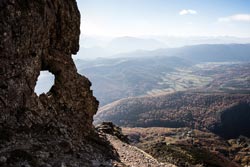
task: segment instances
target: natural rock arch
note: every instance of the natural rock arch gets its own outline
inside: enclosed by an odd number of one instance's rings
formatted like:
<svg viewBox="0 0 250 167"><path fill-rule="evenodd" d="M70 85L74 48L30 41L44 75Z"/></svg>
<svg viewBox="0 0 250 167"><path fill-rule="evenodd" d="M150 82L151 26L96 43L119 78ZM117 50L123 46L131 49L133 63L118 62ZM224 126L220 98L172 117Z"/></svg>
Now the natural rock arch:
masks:
<svg viewBox="0 0 250 167"><path fill-rule="evenodd" d="M118 156L113 148L105 139L100 137L96 132L92 124L93 120L93 116L96 112L98 107L98 102L93 95L90 89L91 83L86 77L79 75L71 56L72 54L76 54L79 48L80 22L80 14L75 0L0 0L0 153L1 159L0 166L8 167L25 166L93 166L94 161L103 164L111 164L111 160L118 160ZM34 90L39 73L45 70L51 72L55 77L55 82L51 89L48 93L37 96Z"/></svg>
<svg viewBox="0 0 250 167"><path fill-rule="evenodd" d="M80 14L77 8L76 1L72 0L65 1L61 0L46 0L25 1L17 0L13 1L9 0L5 0L0 2L0 50L1 56L0 67L0 108L2 117L0 117L0 124L10 128L23 127L27 130L36 131L36 127L54 126L54 131L58 131L58 123L65 128L65 132L61 135L69 134L76 139L88 134L93 130L92 121L98 107L98 102L92 94L90 89L91 83L86 77L79 75L71 56L72 54L76 54L79 48L80 22ZM55 83L48 95L43 94L40 98L35 94L34 90L38 76L42 70L47 70L55 75Z"/></svg>

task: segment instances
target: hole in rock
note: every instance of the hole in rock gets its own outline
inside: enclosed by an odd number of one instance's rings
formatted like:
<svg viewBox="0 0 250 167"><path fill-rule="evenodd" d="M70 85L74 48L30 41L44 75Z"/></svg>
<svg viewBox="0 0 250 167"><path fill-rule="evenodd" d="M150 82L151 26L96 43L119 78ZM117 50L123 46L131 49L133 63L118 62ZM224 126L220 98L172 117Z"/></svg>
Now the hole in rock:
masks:
<svg viewBox="0 0 250 167"><path fill-rule="evenodd" d="M43 93L47 93L51 88L54 84L55 76L51 73L48 71L41 71L37 81L36 83L35 90L36 94L39 95Z"/></svg>

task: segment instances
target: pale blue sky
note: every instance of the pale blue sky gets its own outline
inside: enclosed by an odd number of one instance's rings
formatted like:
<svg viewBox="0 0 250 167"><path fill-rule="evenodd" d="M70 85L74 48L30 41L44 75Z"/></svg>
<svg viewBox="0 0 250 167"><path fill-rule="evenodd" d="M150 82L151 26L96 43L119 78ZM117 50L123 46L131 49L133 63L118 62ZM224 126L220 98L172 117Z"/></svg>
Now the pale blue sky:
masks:
<svg viewBox="0 0 250 167"><path fill-rule="evenodd" d="M78 0L78 4L82 17L82 24L81 29L83 35L123 36L138 36L159 35L182 36L229 36L250 37L250 0Z"/></svg>

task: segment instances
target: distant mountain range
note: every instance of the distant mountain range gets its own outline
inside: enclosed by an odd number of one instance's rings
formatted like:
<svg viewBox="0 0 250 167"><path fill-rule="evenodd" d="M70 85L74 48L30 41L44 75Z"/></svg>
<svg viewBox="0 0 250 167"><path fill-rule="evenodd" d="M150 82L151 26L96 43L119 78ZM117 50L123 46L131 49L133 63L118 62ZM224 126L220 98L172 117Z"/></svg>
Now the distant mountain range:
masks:
<svg viewBox="0 0 250 167"><path fill-rule="evenodd" d="M87 42L85 41L81 42L84 44L81 47L79 52L76 57L79 58L86 59L84 58L90 59L101 58L105 58L115 57L119 55L117 54L131 52L139 50L147 50L147 51L161 48L165 48L168 46L165 44L155 39L150 38L146 38L126 37L120 37L116 38L103 40L105 39L100 39L100 41L96 40L92 38L86 38Z"/></svg>
<svg viewBox="0 0 250 167"><path fill-rule="evenodd" d="M184 58L186 59L195 62L210 62L241 61L250 61L250 44L204 44L200 45L186 46L179 48L171 48L161 49L150 51L140 51L129 53L120 54L116 57L149 57L158 56L179 57Z"/></svg>
<svg viewBox="0 0 250 167"><path fill-rule="evenodd" d="M126 36L114 38L110 37L88 36L84 36L80 42L81 46L80 50L75 58L78 59L93 59L101 57L102 58L107 58L114 57L116 58L120 56L120 54L131 52L141 51L143 50L147 51L165 48L172 48L181 47L189 45L210 44L243 44L250 43L250 38L228 37L221 36L215 37L185 37L163 36L154 36L134 37Z"/></svg>
<svg viewBox="0 0 250 167"><path fill-rule="evenodd" d="M241 68L245 75L239 76L244 80L248 79L245 68L249 68L248 64L244 65L238 64L240 65L222 64L225 62L246 62L250 61L250 44L231 44L227 45L202 45L188 46L179 48L167 49L163 49L151 51L135 52L124 54L120 58L106 59L101 58L93 60L76 60L76 64L79 72L82 74L87 76L92 81L94 93L100 102L101 106L122 98L131 97L149 94L153 92L164 92L180 90L184 90L192 88L203 87L222 75L227 71L229 72L232 70L240 72ZM210 62L220 62L217 65L213 64L196 66L199 64L209 63ZM230 70L229 66L233 67ZM206 68L211 67L210 70ZM227 76L230 76L230 72ZM233 85L238 85L234 83Z"/></svg>

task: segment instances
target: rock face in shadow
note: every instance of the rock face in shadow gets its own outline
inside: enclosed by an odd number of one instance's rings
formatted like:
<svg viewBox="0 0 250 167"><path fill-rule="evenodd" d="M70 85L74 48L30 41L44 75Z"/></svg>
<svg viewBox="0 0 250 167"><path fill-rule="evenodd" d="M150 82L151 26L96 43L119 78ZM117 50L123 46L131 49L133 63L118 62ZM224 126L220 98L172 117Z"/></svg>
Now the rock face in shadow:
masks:
<svg viewBox="0 0 250 167"><path fill-rule="evenodd" d="M93 116L96 112L98 107L98 102L92 94L90 89L91 83L86 77L79 75L71 56L72 54L76 54L79 48L80 22L80 14L75 0L34 0L30 1L26 0L0 0L0 112L0 166L17 166L26 163L32 166L49 163L53 166L63 166L63 162L67 166L89 166L85 164L98 164L100 159L115 159L115 153L106 141L98 137L94 131L93 123ZM44 70L47 70L55 75L55 83L48 93L37 96L34 90L39 73ZM105 155L101 156L105 149ZM77 158L78 160L70 161Z"/></svg>

